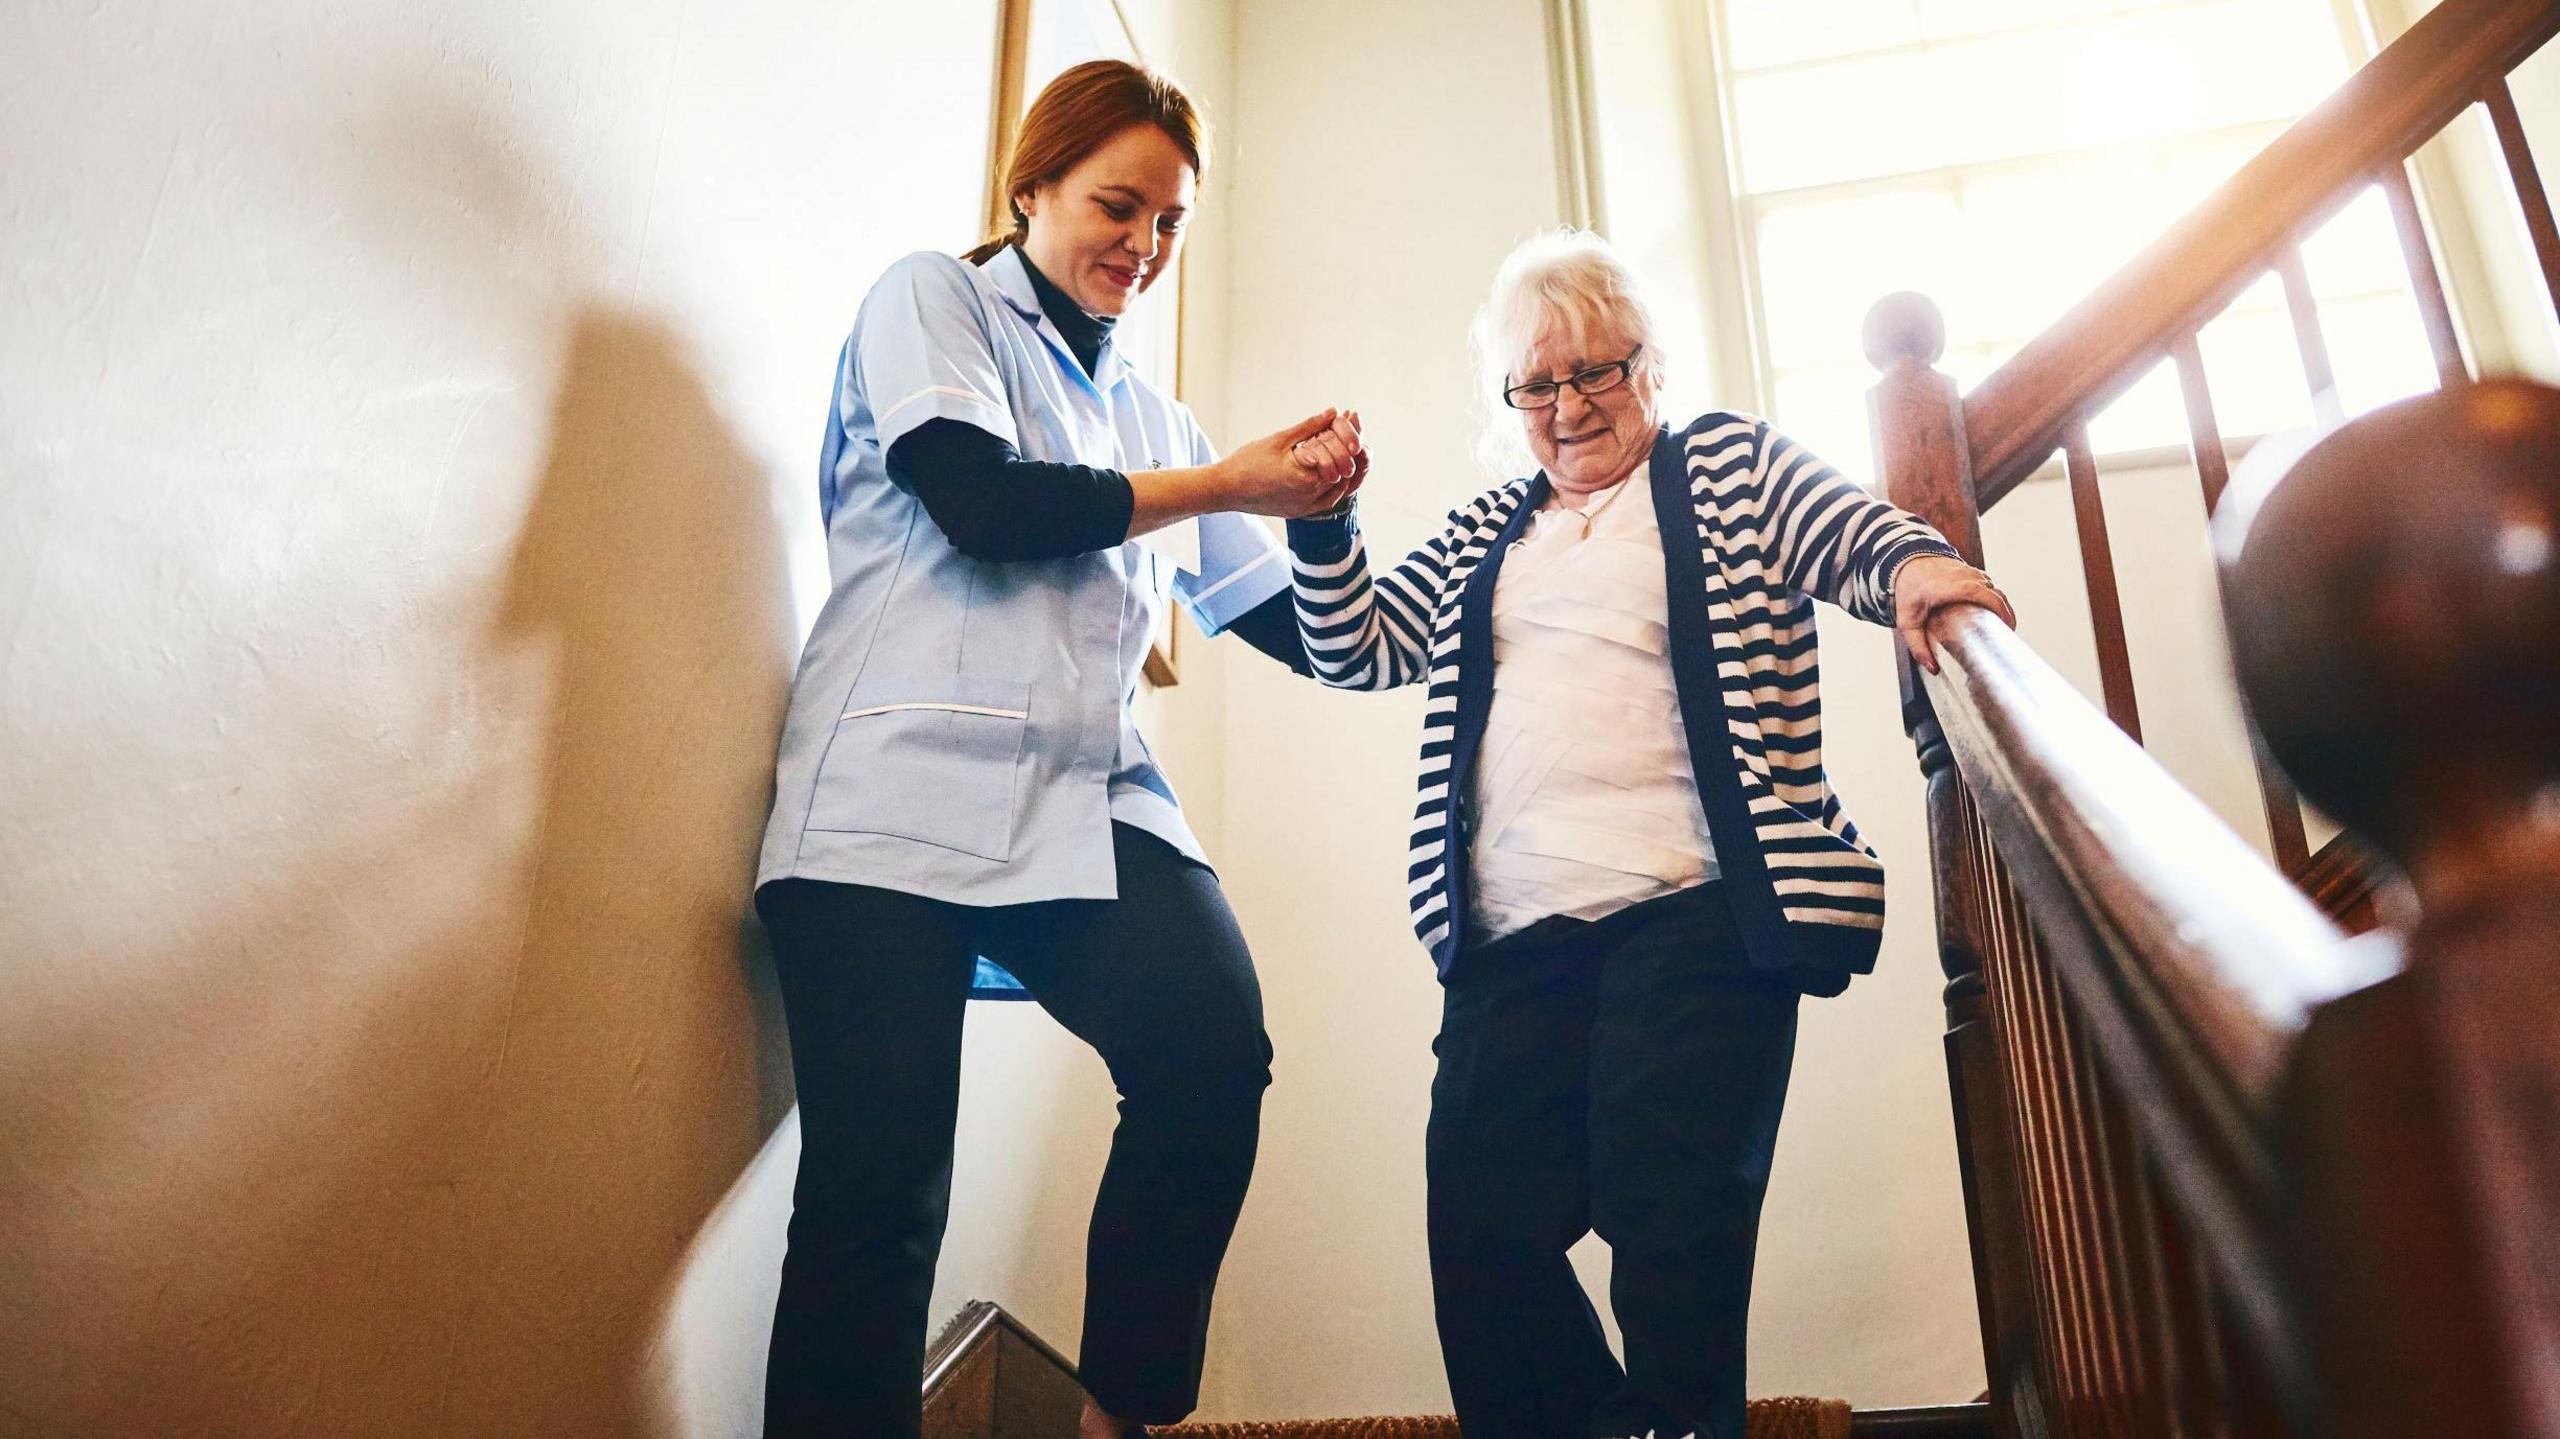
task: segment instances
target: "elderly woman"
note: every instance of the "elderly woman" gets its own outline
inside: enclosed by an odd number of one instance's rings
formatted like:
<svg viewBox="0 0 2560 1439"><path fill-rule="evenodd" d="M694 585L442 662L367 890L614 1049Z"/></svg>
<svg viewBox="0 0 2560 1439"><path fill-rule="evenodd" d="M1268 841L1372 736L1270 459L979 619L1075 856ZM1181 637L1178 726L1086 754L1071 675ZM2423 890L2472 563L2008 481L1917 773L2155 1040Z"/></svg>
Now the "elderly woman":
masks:
<svg viewBox="0 0 2560 1439"><path fill-rule="evenodd" d="M1655 409L1663 355L1633 276L1601 239L1573 231L1532 240L1505 261L1475 330L1478 354L1541 468L1452 511L1445 529L1389 572L1372 577L1354 510L1289 523L1300 628L1317 676L1342 688L1429 685L1409 874L1413 919L1445 986L1427 1145L1429 1250L1444 1359L1460 1423L1469 1436L1742 1435L1745 1328L1757 1227L1792 1059L1799 995L1834 995L1875 962L1883 916L1882 868L1828 784L1821 760L1814 597L1899 629L1919 662L1935 667L1923 624L1940 606L2007 602L1927 524L1876 499L1756 417L1717 410L1668 428ZM1567 1261L1567 1248L1594 1229L1612 1246L1623 1370Z"/></svg>

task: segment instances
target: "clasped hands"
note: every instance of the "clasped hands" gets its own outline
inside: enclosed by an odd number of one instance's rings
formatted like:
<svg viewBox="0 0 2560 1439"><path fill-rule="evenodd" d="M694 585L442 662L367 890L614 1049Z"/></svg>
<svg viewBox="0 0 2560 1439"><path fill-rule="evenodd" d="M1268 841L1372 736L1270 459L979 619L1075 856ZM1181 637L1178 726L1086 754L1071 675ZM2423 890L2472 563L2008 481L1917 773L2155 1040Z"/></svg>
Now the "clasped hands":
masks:
<svg viewBox="0 0 2560 1439"><path fill-rule="evenodd" d="M1370 468L1356 412L1328 409L1293 426L1237 448L1224 458L1231 509L1283 518L1298 518L1338 509L1357 491Z"/></svg>

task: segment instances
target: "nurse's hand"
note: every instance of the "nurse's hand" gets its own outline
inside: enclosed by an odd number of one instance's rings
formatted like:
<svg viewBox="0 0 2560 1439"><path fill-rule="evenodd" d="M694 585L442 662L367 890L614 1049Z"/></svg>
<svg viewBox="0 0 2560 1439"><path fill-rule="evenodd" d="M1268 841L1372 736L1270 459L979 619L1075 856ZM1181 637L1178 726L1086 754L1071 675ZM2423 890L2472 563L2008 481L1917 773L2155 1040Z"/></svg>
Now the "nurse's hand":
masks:
<svg viewBox="0 0 2560 1439"><path fill-rule="evenodd" d="M1366 454L1360 442L1356 418L1330 408L1294 426L1236 448L1217 462L1226 508L1284 518L1315 513L1336 506L1356 488L1366 474Z"/></svg>

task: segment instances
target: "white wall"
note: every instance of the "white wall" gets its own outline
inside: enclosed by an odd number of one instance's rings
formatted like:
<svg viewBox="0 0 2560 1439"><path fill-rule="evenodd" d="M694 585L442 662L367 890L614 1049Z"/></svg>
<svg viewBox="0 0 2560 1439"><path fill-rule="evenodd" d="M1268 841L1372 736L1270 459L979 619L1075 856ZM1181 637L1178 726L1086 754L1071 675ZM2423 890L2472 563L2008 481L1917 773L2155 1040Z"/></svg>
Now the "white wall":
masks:
<svg viewBox="0 0 2560 1439"><path fill-rule="evenodd" d="M625 3L31 4L0 14L0 876L0 1429L13 1434L750 1433L792 1149L777 1014L742 919L783 691L817 575L809 478L827 372L863 283L900 252L968 243L980 212L993 6ZM1042 1093L1057 1052L1032 1047L980 1075Z"/></svg>

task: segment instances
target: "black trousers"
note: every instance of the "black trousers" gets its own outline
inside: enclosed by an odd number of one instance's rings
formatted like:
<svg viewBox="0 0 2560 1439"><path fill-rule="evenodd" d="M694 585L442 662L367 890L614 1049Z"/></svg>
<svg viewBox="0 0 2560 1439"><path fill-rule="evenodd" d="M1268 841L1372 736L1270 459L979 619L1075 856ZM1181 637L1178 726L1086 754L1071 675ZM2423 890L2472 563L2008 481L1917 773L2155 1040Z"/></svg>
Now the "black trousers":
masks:
<svg viewBox="0 0 2560 1439"><path fill-rule="evenodd" d="M1250 1178L1271 1054L1250 954L1212 873L1143 831L1114 824L1119 898L973 908L876 888L791 879L762 886L756 902L773 941L797 1081L803 1144L768 1367L767 1435L916 1436L928 1300L949 1206L964 1006L977 954L1004 964L1062 1025L1100 1052L1120 1093L1119 1120L1089 1228L1081 1380L1106 1411L1148 1423L1178 1420L1195 1408L1213 1285Z"/></svg>
<svg viewBox="0 0 2560 1439"><path fill-rule="evenodd" d="M1573 1439L1647 1433L1742 1439L1746 1328L1758 1223L1790 1071L1800 991L1786 976L1752 969L1714 883L1635 905L1595 922L1553 918L1459 956L1447 977L1427 1140L1428 1226L1437 1323L1457 1414L1468 1439ZM1626 1350L1622 1369L1565 1253L1595 1229L1613 1250L1611 1298Z"/></svg>

